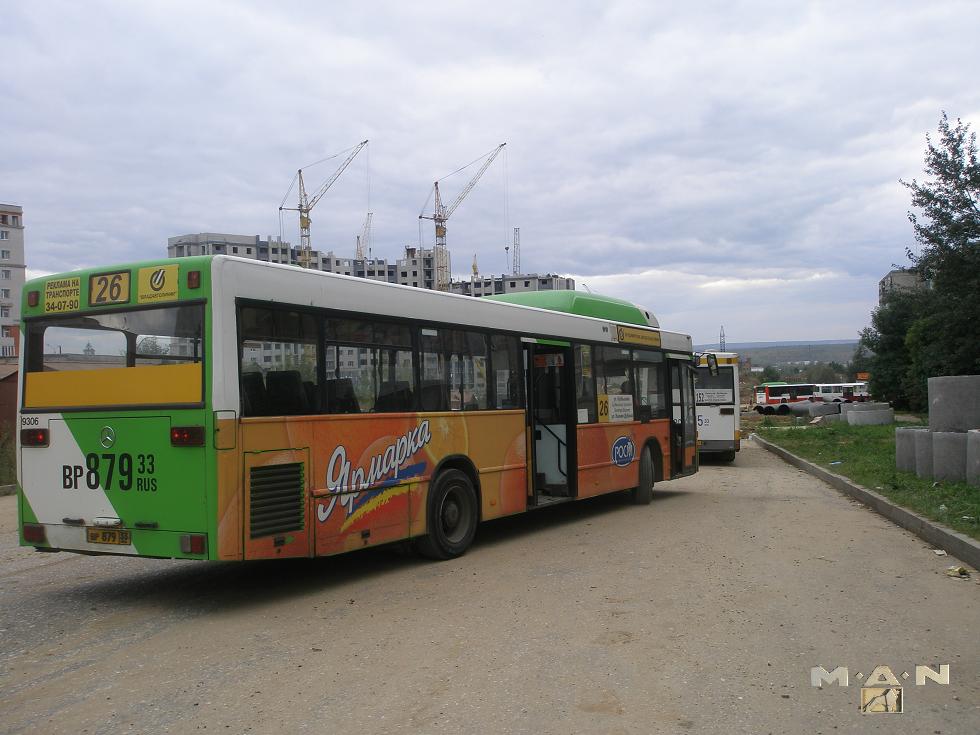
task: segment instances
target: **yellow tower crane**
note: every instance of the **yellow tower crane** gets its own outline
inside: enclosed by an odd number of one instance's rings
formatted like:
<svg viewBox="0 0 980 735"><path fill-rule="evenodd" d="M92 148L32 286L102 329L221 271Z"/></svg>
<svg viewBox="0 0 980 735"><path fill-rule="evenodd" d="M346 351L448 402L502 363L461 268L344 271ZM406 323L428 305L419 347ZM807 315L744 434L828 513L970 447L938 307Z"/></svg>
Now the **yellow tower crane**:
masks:
<svg viewBox="0 0 980 735"><path fill-rule="evenodd" d="M432 214L420 214L419 219L429 219L434 221L435 227L435 244L433 255L435 270L435 289L448 292L450 283L450 263L449 254L446 244L446 222L462 201L473 189L494 160L507 144L502 143L486 155L486 159L478 170L452 203L448 206L444 205L441 198L438 180L434 182L434 210Z"/></svg>
<svg viewBox="0 0 980 735"><path fill-rule="evenodd" d="M300 226L300 247L299 264L304 268L309 268L311 264L312 251L310 229L311 223L310 212L363 148L369 143L367 139L352 148L317 162L306 167L307 169L316 164L347 153L346 157L337 169L320 187L312 197L308 196L305 186L302 168L298 169L294 182L298 179L299 199L298 206L294 208L280 206L280 211L298 211Z"/></svg>

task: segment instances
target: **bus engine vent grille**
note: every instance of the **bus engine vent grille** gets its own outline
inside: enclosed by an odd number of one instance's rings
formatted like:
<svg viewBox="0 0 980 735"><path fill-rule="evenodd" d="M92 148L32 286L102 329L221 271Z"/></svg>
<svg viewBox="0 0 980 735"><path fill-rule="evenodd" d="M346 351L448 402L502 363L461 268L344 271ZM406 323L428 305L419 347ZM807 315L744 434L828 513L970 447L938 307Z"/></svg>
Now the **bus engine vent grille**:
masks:
<svg viewBox="0 0 980 735"><path fill-rule="evenodd" d="M255 538L293 531L303 530L304 522L304 476L303 463L287 463L254 467L250 468L250 538Z"/></svg>

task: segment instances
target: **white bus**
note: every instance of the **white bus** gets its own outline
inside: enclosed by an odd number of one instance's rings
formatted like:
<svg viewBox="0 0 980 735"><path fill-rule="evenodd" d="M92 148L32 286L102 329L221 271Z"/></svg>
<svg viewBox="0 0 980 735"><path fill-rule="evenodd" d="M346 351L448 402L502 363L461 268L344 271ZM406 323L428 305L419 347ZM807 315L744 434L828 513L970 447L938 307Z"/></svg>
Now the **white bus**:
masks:
<svg viewBox="0 0 980 735"><path fill-rule="evenodd" d="M737 354L728 352L715 352L719 373L713 376L708 366L708 356L706 352L697 357L695 383L695 400L697 412L698 438L698 449L700 455L715 455L728 462L734 461L736 454L740 449L740 413L738 359Z"/></svg>
<svg viewBox="0 0 980 735"><path fill-rule="evenodd" d="M816 384L814 392L814 399L826 402L861 402L869 400L868 384L864 382L854 382L850 383L824 384Z"/></svg>

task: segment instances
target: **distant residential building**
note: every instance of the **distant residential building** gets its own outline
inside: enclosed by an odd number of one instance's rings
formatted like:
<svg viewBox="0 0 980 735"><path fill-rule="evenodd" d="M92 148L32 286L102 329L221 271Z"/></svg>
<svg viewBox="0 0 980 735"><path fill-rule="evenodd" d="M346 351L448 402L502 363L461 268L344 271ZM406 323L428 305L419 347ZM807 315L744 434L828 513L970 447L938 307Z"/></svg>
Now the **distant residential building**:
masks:
<svg viewBox="0 0 980 735"><path fill-rule="evenodd" d="M332 252L311 251L311 263L314 268L328 272L420 288L434 289L436 276L434 250L406 245L402 257L392 262L383 258L340 258ZM210 255L227 255L298 266L300 262L300 249L274 236L240 235L221 233L195 233L168 238L167 253L170 258ZM451 293L477 296L524 291L574 289L574 280L550 274L542 276L524 275L481 277L451 283ZM300 345L255 342L243 344L242 364L253 366L264 371L272 366L286 364L300 365L305 358ZM345 369L364 367L367 357L354 348L341 348L335 357L331 354L327 356L325 366L328 372L338 367ZM184 348L177 344L174 349L183 354Z"/></svg>
<svg viewBox="0 0 980 735"><path fill-rule="evenodd" d="M433 250L407 246L402 257L392 262L382 258L339 258L331 251L323 252L314 249L311 254L312 268L324 271L430 289L434 287ZM270 262L296 265L300 264L300 252L298 248L271 235L264 238L258 235L247 236L221 233L197 233L168 238L168 257L174 258L198 255L230 255Z"/></svg>
<svg viewBox="0 0 980 735"><path fill-rule="evenodd" d="M311 252L311 263L314 268L323 271L422 288L434 289L436 277L434 249L406 245L402 257L392 261L382 258L339 258L331 251L323 252L315 250ZM300 249L274 236L242 235L219 233L197 233L168 238L167 256L173 258L201 255L228 255L284 264L299 265ZM557 275L523 274L479 277L452 282L450 291L457 294L479 296L526 291L557 290L574 290L574 280Z"/></svg>
<svg viewBox="0 0 980 735"><path fill-rule="evenodd" d="M575 284L573 279L551 274L542 275L534 274L501 274L503 275L474 276L469 280L452 281L451 288L452 293L476 297L517 292L555 290L574 290Z"/></svg>
<svg viewBox="0 0 980 735"><path fill-rule="evenodd" d="M0 357L13 358L18 356L19 346L20 305L26 271L25 264L23 210L20 206L0 203Z"/></svg>
<svg viewBox="0 0 980 735"><path fill-rule="evenodd" d="M904 269L896 269L888 272L879 282L879 304L883 301L886 296L891 293L901 291L912 291L927 288L927 282L917 273Z"/></svg>

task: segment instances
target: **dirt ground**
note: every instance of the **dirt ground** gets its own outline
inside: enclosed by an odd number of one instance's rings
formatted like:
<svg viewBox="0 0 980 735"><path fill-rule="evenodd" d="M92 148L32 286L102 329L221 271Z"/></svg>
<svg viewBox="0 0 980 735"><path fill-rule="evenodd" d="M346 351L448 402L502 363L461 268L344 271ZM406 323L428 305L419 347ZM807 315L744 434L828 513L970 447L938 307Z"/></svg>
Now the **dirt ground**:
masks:
<svg viewBox="0 0 980 735"><path fill-rule="evenodd" d="M228 564L42 554L15 546L15 498L0 499L0 733L304 732L327 733L817 733L866 732L974 733L980 731L980 584L944 576L954 558L937 556L923 542L750 443L732 465L706 465L695 477L657 485L658 497L650 507L631 506L623 495L548 509L482 526L472 550L459 560L435 563L379 549L330 559ZM905 714L860 714L860 683L878 664L912 674L917 665L950 664L950 686L902 680ZM851 686L810 687L810 668L848 666Z"/></svg>

